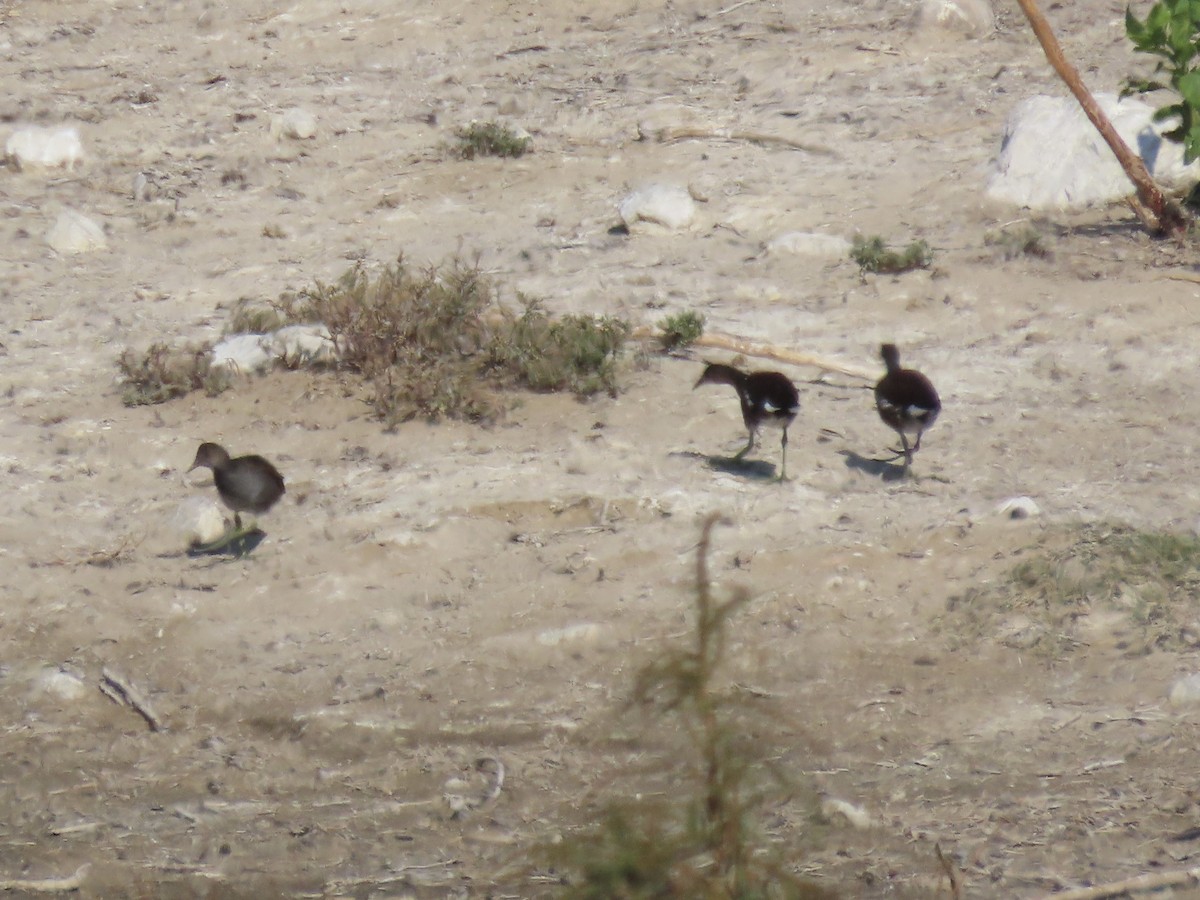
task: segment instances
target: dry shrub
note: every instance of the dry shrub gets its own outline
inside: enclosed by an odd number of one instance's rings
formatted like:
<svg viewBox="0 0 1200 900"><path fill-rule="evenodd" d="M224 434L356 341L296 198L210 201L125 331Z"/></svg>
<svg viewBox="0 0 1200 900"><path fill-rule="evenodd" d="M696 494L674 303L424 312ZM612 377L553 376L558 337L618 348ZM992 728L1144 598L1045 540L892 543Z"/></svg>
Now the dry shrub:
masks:
<svg viewBox="0 0 1200 900"><path fill-rule="evenodd" d="M138 406L162 403L196 390L203 390L210 396L215 396L228 388L231 380L227 370L212 366L211 345L205 344L173 347L161 342L153 344L141 355L127 348L117 360L124 387L123 401L126 406Z"/></svg>
<svg viewBox="0 0 1200 900"><path fill-rule="evenodd" d="M294 314L304 321L324 321L338 346L343 366L361 374L371 386L374 413L391 425L416 417L486 419L502 411L498 390L503 387L521 387L538 391L571 391L584 397L601 390L616 391L615 366L630 329L627 323L610 317L570 316L555 321L528 299L520 316L499 306L492 283L478 269L456 258L443 265L415 271L402 258L373 276L359 263L333 285L319 284L306 294Z"/></svg>

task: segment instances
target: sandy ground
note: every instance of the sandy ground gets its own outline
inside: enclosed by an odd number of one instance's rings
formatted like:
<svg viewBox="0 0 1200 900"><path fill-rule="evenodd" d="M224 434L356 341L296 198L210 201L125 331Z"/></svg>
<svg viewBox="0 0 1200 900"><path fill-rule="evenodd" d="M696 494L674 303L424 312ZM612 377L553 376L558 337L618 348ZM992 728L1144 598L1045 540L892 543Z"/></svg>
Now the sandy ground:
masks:
<svg viewBox="0 0 1200 900"><path fill-rule="evenodd" d="M79 125L89 159L73 173L0 172L3 333L0 337L0 548L5 584L0 611L0 760L0 880L67 877L85 863L84 897L553 896L556 876L534 850L593 821L609 800L683 792L682 735L669 720L655 729L618 713L639 668L688 634L691 566L703 515L720 510L734 523L715 532L713 575L756 596L732 627L728 680L758 714L744 727L797 785L767 799L761 826L804 872L847 896L931 898L939 888L935 843L956 863L972 897L1017 897L1194 866L1198 756L1196 714L1167 705L1168 686L1198 665L1194 650L1130 652L1121 618L1085 620L1070 651L1029 653L992 630L964 634L947 601L998 580L1060 526L1081 522L1192 529L1199 487L1196 250L1146 238L1122 208L1042 223L1052 256L1005 258L984 236L1022 213L981 206L981 189L1008 110L1029 93L1061 91L1013 3L999 5L1000 31L983 41L913 37L910 2L500 2L96 3L0 3L4 121ZM356 258L384 262L400 253L423 265L461 251L493 276L508 301L524 290L556 312L614 312L646 324L680 308L704 311L712 328L877 369L878 343L891 339L939 385L946 408L906 481L875 461L892 443L861 380L795 368L804 408L792 431L789 484L706 464L745 440L732 391L692 389L702 358L656 358L625 373L619 398L525 397L498 426L411 423L385 434L346 379L285 372L152 408L124 409L113 363L124 347L219 337L232 303L334 278ZM288 497L262 522L270 535L249 560L187 559L170 524L179 503L213 488L185 470L203 438L273 458L288 478ZM937 253L933 271L863 279L849 260L763 252L764 243L790 230L928 240ZM1069 53L1094 89L1114 89L1131 68L1118 2L1099 0L1049 10ZM684 182L706 200L690 232L612 235L619 198L646 179ZM459 125L500 117L531 132L535 152L520 160L455 161L441 149ZM104 222L109 249L66 259L50 252L42 235L67 205ZM829 148L831 155L735 140L638 141L639 123L767 133ZM160 733L98 690L105 670L130 682L163 720ZM314 140L278 140L271 119L294 105L319 116ZM507 775L498 798L454 816L445 794L479 795L499 760ZM819 811L821 799L846 800L871 817L865 829ZM1024 494L1043 514L1009 522L994 508ZM150 177L150 200L130 196L137 172Z"/></svg>

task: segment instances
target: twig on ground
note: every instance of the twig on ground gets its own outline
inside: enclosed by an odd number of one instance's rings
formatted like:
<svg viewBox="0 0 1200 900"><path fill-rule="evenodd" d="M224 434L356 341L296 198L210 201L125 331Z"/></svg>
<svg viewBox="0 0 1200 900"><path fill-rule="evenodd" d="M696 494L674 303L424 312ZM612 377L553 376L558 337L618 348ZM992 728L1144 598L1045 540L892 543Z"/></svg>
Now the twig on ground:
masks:
<svg viewBox="0 0 1200 900"><path fill-rule="evenodd" d="M643 126L639 126L639 137L643 140L652 139L662 143L691 139L704 140L721 140L766 145L776 145L826 156L837 157L836 151L824 146L760 132L739 131L717 128L706 128L690 126L670 126L646 131Z"/></svg>
<svg viewBox="0 0 1200 900"><path fill-rule="evenodd" d="M22 879L0 879L0 891L20 891L34 893L66 893L80 890L91 864L83 864L71 875L66 877L28 880Z"/></svg>
<svg viewBox="0 0 1200 900"><path fill-rule="evenodd" d="M1146 893L1158 891L1164 888L1200 883L1200 866L1185 870L1138 876L1117 882L1055 893L1046 896L1043 900L1105 900L1105 898L1115 898L1137 893Z"/></svg>
<svg viewBox="0 0 1200 900"><path fill-rule="evenodd" d="M126 679L106 667L102 671L99 689L117 704L130 707L144 719L152 732L160 732L165 730L160 718L139 691Z"/></svg>

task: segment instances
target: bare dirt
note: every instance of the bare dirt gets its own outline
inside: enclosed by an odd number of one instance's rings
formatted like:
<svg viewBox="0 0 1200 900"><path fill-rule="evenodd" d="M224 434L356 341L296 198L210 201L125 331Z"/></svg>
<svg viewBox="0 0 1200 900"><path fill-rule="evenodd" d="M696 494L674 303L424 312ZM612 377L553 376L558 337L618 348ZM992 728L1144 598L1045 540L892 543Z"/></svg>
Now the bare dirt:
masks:
<svg viewBox="0 0 1200 900"><path fill-rule="evenodd" d="M720 585L745 584L756 598L733 624L727 679L758 712L745 727L798 787L767 798L760 826L802 872L847 896L926 898L945 890L933 849L939 843L974 897L1023 897L1195 865L1197 714L1166 703L1169 685L1198 666L1194 649L1144 649L1127 617L1086 615L1054 652L1022 645L1017 612L972 630L947 611L952 598L999 581L1060 527L1080 522L1191 530L1199 491L1196 248L1152 241L1121 208L1041 223L1051 255L1006 257L985 236L1022 213L981 206L981 190L1008 110L1031 92L1062 92L1014 4L1000 3L998 33L980 41L911 32L912 2L501 2L97 3L0 3L1 115L9 123L78 124L89 159L72 173L0 172L3 333L0 337L0 550L5 584L0 612L0 880L80 876L82 897L553 896L558 876L535 851L595 821L610 800L686 792L685 738L671 720L654 727L619 713L639 668L688 635L693 560L702 517L724 512L711 563ZM939 386L946 407L906 481L878 460L892 444L862 380L795 368L804 407L791 435L788 484L766 480L779 448L768 435L757 467L722 470L707 463L745 441L732 391L693 388L702 354L628 368L618 398L525 397L498 426L410 423L385 434L348 378L279 372L212 399L198 394L157 407L124 408L113 362L125 347L218 337L237 297L269 297L403 254L417 264L476 257L510 303L521 290L558 312L619 313L645 325L681 308L703 311L711 328L877 370L878 344L890 339ZM288 496L262 522L270 535L249 560L188 559L170 522L181 501L213 487L185 470L202 439L269 456L287 476ZM765 242L790 230L928 240L937 254L932 271L862 279L850 260L763 252ZM1114 90L1134 66L1120 27L1124 3L1100 0L1049 9L1068 52L1094 89ZM612 234L619 198L645 180L687 183L706 201L689 232ZM520 160L456 160L443 149L461 124L500 118L530 131L534 152ZM66 205L104 222L109 249L66 259L49 251L42 235ZM771 134L832 150L829 154L743 140L653 140L661 126ZM162 721L161 732L99 691L105 670L131 684ZM272 135L271 119L294 105L318 115L318 136L301 142ZM1036 500L1041 516L1010 522L994 508L1020 494ZM852 803L870 818L861 828L830 812L830 799ZM499 796L475 808L500 761L506 774ZM151 181L150 200L131 196L139 171Z"/></svg>

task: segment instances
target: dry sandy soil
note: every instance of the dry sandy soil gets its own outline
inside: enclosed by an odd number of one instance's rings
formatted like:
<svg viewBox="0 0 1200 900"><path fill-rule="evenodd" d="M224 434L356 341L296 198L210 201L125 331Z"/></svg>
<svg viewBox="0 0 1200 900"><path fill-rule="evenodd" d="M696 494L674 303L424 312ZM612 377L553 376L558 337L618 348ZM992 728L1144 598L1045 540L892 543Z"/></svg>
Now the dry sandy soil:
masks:
<svg viewBox="0 0 1200 900"><path fill-rule="evenodd" d="M1008 110L1031 92L1062 92L1013 3L1000 3L998 33L980 41L913 35L908 0L472 2L8 2L0 4L1 114L7 123L78 124L89 159L72 173L0 171L3 328L0 356L3 601L0 605L0 880L66 878L84 864L82 897L554 896L557 877L535 850L593 822L612 799L686 793L685 739L672 719L653 725L619 713L639 668L688 635L691 573L701 518L720 510L734 523L715 532L714 578L755 592L732 628L726 679L757 712L744 725L796 786L768 796L760 825L801 871L845 896L932 898L941 887L934 844L956 864L970 897L1024 897L1195 865L1197 714L1167 704L1169 685L1198 666L1186 642L1145 652L1127 616L1083 616L1052 652L1017 641L1023 620L1002 610L971 630L947 611L950 599L1005 580L1014 563L1074 522L1192 530L1199 491L1196 249L1148 239L1122 208L1042 223L1051 257L1005 256L984 237L1022 212L982 207L981 190ZM157 407L123 408L114 362L124 347L219 337L237 297L271 297L401 253L420 264L476 256L510 302L520 289L556 312L613 312L647 324L676 309L702 310L711 328L877 370L878 343L891 339L939 385L946 407L907 481L876 460L892 445L861 379L795 368L804 407L792 433L788 484L767 480L779 448L768 438L758 467L713 467L745 439L731 390L691 390L703 359L658 357L625 372L618 398L525 397L498 426L410 423L386 434L345 378L283 372ZM272 457L288 477L288 497L262 522L270 535L249 560L188 559L170 522L181 501L213 490L204 477L182 475L202 438ZM928 240L937 253L933 271L863 279L849 260L763 252L765 242L790 230ZM1132 68L1117 0L1049 8L1070 55L1094 88L1113 90ZM689 232L612 234L619 198L648 179L688 184L707 201ZM455 160L442 149L459 125L498 117L531 132L534 152L521 160ZM64 205L103 221L109 249L64 259L42 237ZM637 140L642 123L770 134L832 149L832 155L735 139ZM163 720L161 732L99 691L104 670L128 680ZM296 105L319 116L318 136L302 143L272 135L272 117ZM453 816L447 793L476 797L500 761L507 775L498 797ZM1042 515L1010 522L995 506L1019 494L1034 498ZM821 811L822 799L851 802L871 818L865 828ZM151 179L151 199L130 196L138 172Z"/></svg>

